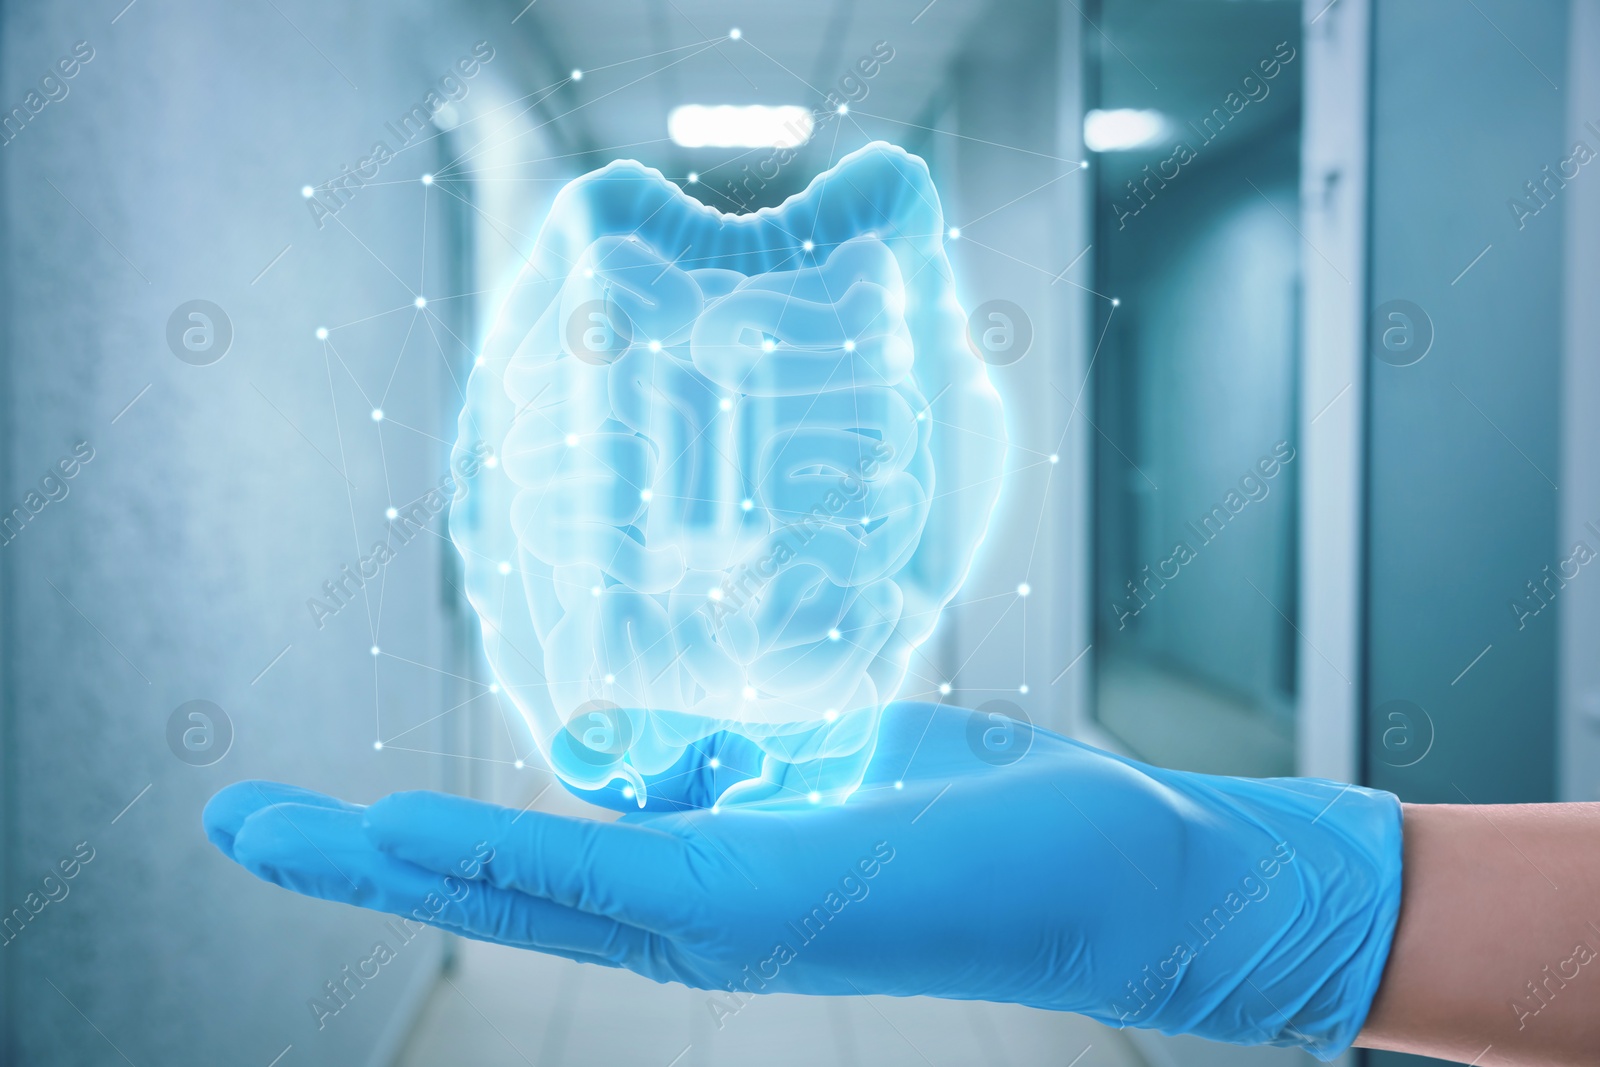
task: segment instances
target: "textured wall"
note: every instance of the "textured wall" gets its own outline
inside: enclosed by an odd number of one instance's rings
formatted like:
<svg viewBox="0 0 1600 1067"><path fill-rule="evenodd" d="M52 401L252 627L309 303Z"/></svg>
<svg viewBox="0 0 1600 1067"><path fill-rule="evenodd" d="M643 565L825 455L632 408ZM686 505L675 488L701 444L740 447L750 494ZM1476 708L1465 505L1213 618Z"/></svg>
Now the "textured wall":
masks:
<svg viewBox="0 0 1600 1067"><path fill-rule="evenodd" d="M437 725L424 725L377 753L374 733L391 738L461 700L436 668L452 661L444 540L418 536L355 601L317 629L304 602L383 535L384 507L418 498L442 479L454 387L440 352L460 357L451 324L464 322L441 268L451 220L437 189L425 220L420 173L440 166L445 141L418 141L319 230L298 191L352 166L473 42L508 33L501 11L462 16L464 5L107 3L4 6L1 106L9 112L81 40L94 54L0 151L4 236L4 509L8 511L81 439L95 454L0 552L4 610L4 910L18 907L82 841L95 856L4 948L7 1062L265 1063L293 1044L285 1063L362 1063L437 964L439 941L419 938L318 1032L305 1001L384 934L379 917L300 898L255 881L202 839L199 809L217 787L243 777L284 778L365 801L394 788L439 783L443 760L399 749L435 750ZM165 737L169 714L194 698L216 702L237 734L225 759L205 768L180 762ZM231 350L209 367L176 359L164 334L172 310L195 297L220 304L233 325ZM327 351L313 329L345 324ZM417 291L435 296L426 316L410 306ZM388 417L380 427L368 415L380 401Z"/></svg>

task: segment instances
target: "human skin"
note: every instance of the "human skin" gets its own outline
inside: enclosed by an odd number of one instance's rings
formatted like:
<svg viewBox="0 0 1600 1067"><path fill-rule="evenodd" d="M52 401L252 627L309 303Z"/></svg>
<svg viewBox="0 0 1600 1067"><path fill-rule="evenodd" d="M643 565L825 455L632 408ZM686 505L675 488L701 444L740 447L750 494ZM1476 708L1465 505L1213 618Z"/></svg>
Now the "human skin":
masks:
<svg viewBox="0 0 1600 1067"><path fill-rule="evenodd" d="M1488 1067L1562 1067L1600 1062L1600 804L1549 804L1541 805L1404 805L1404 887L1399 921L1383 978L1357 1045L1406 1052Z"/></svg>

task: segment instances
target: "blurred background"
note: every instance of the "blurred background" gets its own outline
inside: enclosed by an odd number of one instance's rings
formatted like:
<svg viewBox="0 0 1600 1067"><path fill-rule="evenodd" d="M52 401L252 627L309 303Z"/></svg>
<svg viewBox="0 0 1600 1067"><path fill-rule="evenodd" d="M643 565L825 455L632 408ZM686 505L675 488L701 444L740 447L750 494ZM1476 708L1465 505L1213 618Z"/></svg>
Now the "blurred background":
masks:
<svg viewBox="0 0 1600 1067"><path fill-rule="evenodd" d="M1417 802L1600 800L1600 580L1587 565L1600 549L1599 292L1600 5L1590 0L832 0L810 5L684 0L481 0L0 3L0 404L0 618L3 1060L18 1064L873 1064L1193 1065L1311 1063L1303 1053L1211 1047L1019 1008L917 1000L762 998L719 1029L702 993L438 935L417 936L363 984L345 977L389 933L380 916L292 896L247 876L203 840L198 812L217 787L248 776L292 781L361 801L419 786L574 812L486 673L442 512L373 576L352 580L389 520L444 482L462 385L480 341L561 183L617 157L638 158L723 211L777 204L846 152L881 137L928 159L951 227L948 245L973 338L1006 402L1013 449L991 536L903 694L971 706L1004 698L1041 724L1161 764L1236 775L1310 774L1375 785ZM773 164L773 111L674 111L690 105L804 109L819 116L790 161ZM1386 1054L1346 1059L1384 1066L1423 1061Z"/></svg>

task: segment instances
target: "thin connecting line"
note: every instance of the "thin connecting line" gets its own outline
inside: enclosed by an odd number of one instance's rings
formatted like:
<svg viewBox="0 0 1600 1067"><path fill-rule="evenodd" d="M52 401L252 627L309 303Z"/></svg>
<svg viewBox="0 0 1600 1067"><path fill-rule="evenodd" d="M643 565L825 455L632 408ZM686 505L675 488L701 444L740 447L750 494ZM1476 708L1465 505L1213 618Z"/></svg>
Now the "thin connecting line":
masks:
<svg viewBox="0 0 1600 1067"><path fill-rule="evenodd" d="M359 92L359 87L311 40L282 10L274 0L268 0L269 4L324 60L344 80L354 89Z"/></svg>
<svg viewBox="0 0 1600 1067"><path fill-rule="evenodd" d="M1551 885L1552 889L1559 891L1559 886L1547 875L1498 827L1464 791L1459 785L1452 781L1451 785L1474 809L1475 813L1485 820L1525 861Z"/></svg>
<svg viewBox="0 0 1600 1067"><path fill-rule="evenodd" d="M1559 488L1531 458L1500 428L1456 383L1452 382L1453 387L1484 419L1531 466L1536 470L1545 481L1559 492Z"/></svg>
<svg viewBox="0 0 1600 1067"><path fill-rule="evenodd" d="M507 1036L500 1028L496 1026L482 1010L462 992L458 985L452 980L448 974L439 975L483 1021L493 1029L510 1048L530 1067L534 1067L533 1061L514 1043Z"/></svg>
<svg viewBox="0 0 1600 1067"><path fill-rule="evenodd" d="M250 685L254 685L282 659L292 647L292 643L285 646L261 672L251 681Z"/></svg>
<svg viewBox="0 0 1600 1067"><path fill-rule="evenodd" d="M1457 275L1455 279L1450 283L1452 287L1464 277L1487 253L1494 246L1490 243Z"/></svg>
<svg viewBox="0 0 1600 1067"><path fill-rule="evenodd" d="M52 181L46 176L44 179L73 210L120 256L147 284L151 284L150 280L138 266L116 245L105 234L91 219Z"/></svg>
<svg viewBox="0 0 1600 1067"><path fill-rule="evenodd" d="M1311 642L1287 615L1258 587L1245 575L1244 580L1252 587L1295 632L1302 639L1324 659L1349 686L1350 681L1333 661L1323 654L1319 648Z"/></svg>
<svg viewBox="0 0 1600 1067"><path fill-rule="evenodd" d="M1493 647L1491 642L1462 670L1450 684L1452 687L1464 677L1487 653Z"/></svg>
<svg viewBox="0 0 1600 1067"><path fill-rule="evenodd" d="M1091 18L1072 0L1067 0L1071 5L1090 26L1114 49L1155 89L1159 92L1159 88L1148 76Z"/></svg>
<svg viewBox="0 0 1600 1067"><path fill-rule="evenodd" d="M1538 65L1534 63L1522 49L1496 24L1489 17L1474 0L1467 0L1474 8L1518 53L1548 83L1559 92L1560 88Z"/></svg>
<svg viewBox="0 0 1600 1067"><path fill-rule="evenodd" d="M110 420L113 425L141 398L152 387L153 383L147 383L147 385L131 400Z"/></svg>
<svg viewBox="0 0 1600 1067"><path fill-rule="evenodd" d="M1310 425L1314 425L1326 412L1330 408L1353 387L1353 382L1346 384L1313 418L1310 422Z"/></svg>
<svg viewBox="0 0 1600 1067"><path fill-rule="evenodd" d="M933 1063L911 1039L888 1019L856 985L848 976L845 980L863 1001L870 1008L898 1035L908 1044L929 1067L934 1067Z"/></svg>
<svg viewBox="0 0 1600 1067"><path fill-rule="evenodd" d="M1071 798L1052 782L1051 787L1068 802L1113 849L1117 851L1128 864L1155 889L1159 892L1159 886L1117 845L1115 841L1100 828Z"/></svg>
<svg viewBox="0 0 1600 1067"><path fill-rule="evenodd" d="M302 432L296 424L252 382L252 387L284 420L333 470L353 488L357 488L340 467L336 464Z"/></svg>
<svg viewBox="0 0 1600 1067"><path fill-rule="evenodd" d="M84 613L53 581L46 576L45 580L73 609L131 667L148 685L152 683L124 652L91 620Z"/></svg>
<svg viewBox="0 0 1600 1067"><path fill-rule="evenodd" d="M130 1067L134 1067L133 1062L66 994L53 981L46 977L46 982L95 1030L118 1054Z"/></svg>
<svg viewBox="0 0 1600 1067"><path fill-rule="evenodd" d="M115 825L153 786L153 782L146 785L111 821L111 825Z"/></svg>
<svg viewBox="0 0 1600 1067"><path fill-rule="evenodd" d="M286 244L284 248L266 265L250 283L253 286L274 266L291 250L293 244Z"/></svg>
<svg viewBox="0 0 1600 1067"><path fill-rule="evenodd" d="M1299 235L1302 241L1327 263L1330 268L1349 286L1349 280L1329 258L1311 242L1294 222L1278 208L1254 182L1246 176L1244 179L1272 209L1276 213Z"/></svg>

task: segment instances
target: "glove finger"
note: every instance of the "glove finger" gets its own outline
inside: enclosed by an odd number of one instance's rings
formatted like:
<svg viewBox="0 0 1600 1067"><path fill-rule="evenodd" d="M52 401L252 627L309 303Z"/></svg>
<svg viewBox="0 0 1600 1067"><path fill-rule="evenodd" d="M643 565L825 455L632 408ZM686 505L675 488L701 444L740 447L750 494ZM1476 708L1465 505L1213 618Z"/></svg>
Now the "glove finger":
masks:
<svg viewBox="0 0 1600 1067"><path fill-rule="evenodd" d="M622 964L641 943L642 931L628 931L617 922L452 874L426 869L377 849L363 832L361 812L297 804L278 804L250 815L235 837L235 856L242 866L264 880L308 896L350 904L514 946L600 957ZM477 854L472 846L451 862L458 863Z"/></svg>
<svg viewBox="0 0 1600 1067"><path fill-rule="evenodd" d="M292 803L340 810L359 811L361 807L330 796L296 786L262 780L246 780L231 784L218 791L207 803L202 814L202 822L207 838L230 859L236 859L234 852L235 837L246 820L258 811L277 803Z"/></svg>
<svg viewBox="0 0 1600 1067"><path fill-rule="evenodd" d="M762 769L763 752L753 741L728 731L720 731L687 746L675 765L660 773L646 778L646 803L643 810L654 813L674 813L711 807L726 788L743 779L759 776ZM568 792L597 806L624 813L637 813L640 809L632 787L619 779L599 789L588 790L567 785Z"/></svg>
<svg viewBox="0 0 1600 1067"><path fill-rule="evenodd" d="M717 873L704 868L688 842L652 827L563 817L535 811L517 811L464 798L428 792L402 792L385 797L367 809L364 818L370 840L388 854L440 873L465 874L459 860L485 842L494 852L475 875L491 883L670 937L680 936L705 902L705 886Z"/></svg>

